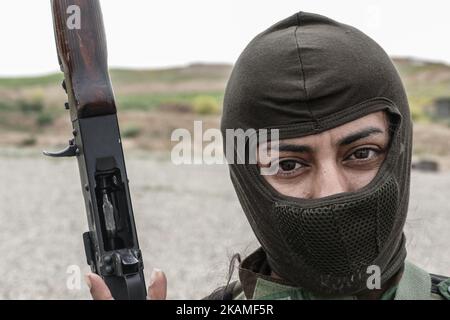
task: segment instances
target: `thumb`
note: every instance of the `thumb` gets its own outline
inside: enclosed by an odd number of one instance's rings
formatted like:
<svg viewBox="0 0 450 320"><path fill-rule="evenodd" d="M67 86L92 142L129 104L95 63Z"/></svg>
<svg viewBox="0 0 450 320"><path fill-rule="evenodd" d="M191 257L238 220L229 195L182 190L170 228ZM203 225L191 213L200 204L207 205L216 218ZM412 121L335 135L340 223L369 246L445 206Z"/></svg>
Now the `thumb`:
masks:
<svg viewBox="0 0 450 320"><path fill-rule="evenodd" d="M90 292L94 300L113 300L112 294L103 279L98 275L93 273L90 273L86 275L85 279L87 284L90 289Z"/></svg>
<svg viewBox="0 0 450 320"><path fill-rule="evenodd" d="M165 273L159 269L153 269L150 279L150 284L148 290L148 295L147 299L150 300L164 300L166 299L167 289L167 281Z"/></svg>

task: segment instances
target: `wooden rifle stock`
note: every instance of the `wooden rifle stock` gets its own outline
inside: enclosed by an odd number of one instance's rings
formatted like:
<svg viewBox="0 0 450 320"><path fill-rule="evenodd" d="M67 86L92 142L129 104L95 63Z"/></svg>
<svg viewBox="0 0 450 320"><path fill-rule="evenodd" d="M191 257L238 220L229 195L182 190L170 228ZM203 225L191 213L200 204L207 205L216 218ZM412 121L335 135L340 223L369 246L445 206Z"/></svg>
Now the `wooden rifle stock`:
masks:
<svg viewBox="0 0 450 320"><path fill-rule="evenodd" d="M146 299L146 291L143 270L143 261L138 241L131 201L126 170L117 118L115 101L108 70L105 34L99 0L51 0L55 34L59 62L65 77L63 87L67 92L69 100L66 106L70 111L73 129L73 136L67 148L58 152L44 152L45 155L56 157L77 156L84 201L88 219L89 231L83 234L87 261L93 271L102 276L115 299Z"/></svg>
<svg viewBox="0 0 450 320"><path fill-rule="evenodd" d="M52 6L54 22L55 37L60 64L65 73L66 85L72 95L75 115L79 118L83 118L117 113L114 96L108 71L106 38L99 0L52 0ZM73 16L69 16L71 11Z"/></svg>

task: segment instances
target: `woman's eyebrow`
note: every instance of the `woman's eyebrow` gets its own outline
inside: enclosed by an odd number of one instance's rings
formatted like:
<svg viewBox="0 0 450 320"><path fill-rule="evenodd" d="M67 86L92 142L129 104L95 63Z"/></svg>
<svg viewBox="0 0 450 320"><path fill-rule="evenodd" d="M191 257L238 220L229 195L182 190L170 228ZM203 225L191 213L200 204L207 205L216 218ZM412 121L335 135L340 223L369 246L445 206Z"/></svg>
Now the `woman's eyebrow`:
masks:
<svg viewBox="0 0 450 320"><path fill-rule="evenodd" d="M375 127L369 127L364 129L357 132L351 134L345 137L341 138L338 142L339 145L348 145L360 139L365 138L371 135L383 133L383 130L380 129Z"/></svg>
<svg viewBox="0 0 450 320"><path fill-rule="evenodd" d="M370 136L370 135L383 133L383 130L376 127L369 127L356 132L351 134L343 138L341 138L338 142L339 145L347 145L352 143L360 139ZM309 145L289 144L280 142L278 145L278 152L293 152L302 153L313 152L313 148Z"/></svg>
<svg viewBox="0 0 450 320"><path fill-rule="evenodd" d="M302 153L311 152L313 151L312 147L308 146L309 145L304 145L290 144L280 143L278 147L278 151L281 152L291 152Z"/></svg>

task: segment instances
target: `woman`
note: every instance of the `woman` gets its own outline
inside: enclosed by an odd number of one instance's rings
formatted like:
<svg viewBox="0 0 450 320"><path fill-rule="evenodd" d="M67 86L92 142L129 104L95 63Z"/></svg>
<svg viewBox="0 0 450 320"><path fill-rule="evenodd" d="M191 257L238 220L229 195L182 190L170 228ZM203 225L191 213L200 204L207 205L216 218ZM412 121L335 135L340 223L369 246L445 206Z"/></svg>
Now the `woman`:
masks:
<svg viewBox="0 0 450 320"><path fill-rule="evenodd" d="M240 202L261 247L239 265L239 280L217 290L207 298L214 299L434 299L449 298L449 281L429 274L411 263L405 262L406 252L403 230L408 206L412 141L412 126L407 98L400 78L390 59L380 46L357 29L316 14L300 12L279 22L254 38L240 56L234 68L226 89L221 127L224 138L227 130L278 129L279 139L260 144L258 148L279 149L271 154L270 165L277 163L278 170L273 175L261 175L261 169L266 164L230 163L230 175ZM166 295L166 279L162 271L153 271L148 296L153 299L164 299ZM94 299L111 298L109 290L98 276L90 274L88 279Z"/></svg>

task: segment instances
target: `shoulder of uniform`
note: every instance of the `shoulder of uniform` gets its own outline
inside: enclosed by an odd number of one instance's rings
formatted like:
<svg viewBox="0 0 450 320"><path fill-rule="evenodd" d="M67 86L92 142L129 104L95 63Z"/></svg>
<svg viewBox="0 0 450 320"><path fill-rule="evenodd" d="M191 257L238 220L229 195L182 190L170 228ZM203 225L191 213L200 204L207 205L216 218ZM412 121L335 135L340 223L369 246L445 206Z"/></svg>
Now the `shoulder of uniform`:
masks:
<svg viewBox="0 0 450 320"><path fill-rule="evenodd" d="M442 298L448 300L450 300L450 279L448 276L444 276L435 274L430 274L431 280L431 291L432 295L438 295Z"/></svg>
<svg viewBox="0 0 450 320"><path fill-rule="evenodd" d="M233 300L241 293L242 289L240 282L237 280L229 283L228 285L220 287L216 289L209 295L203 298L203 300Z"/></svg>

